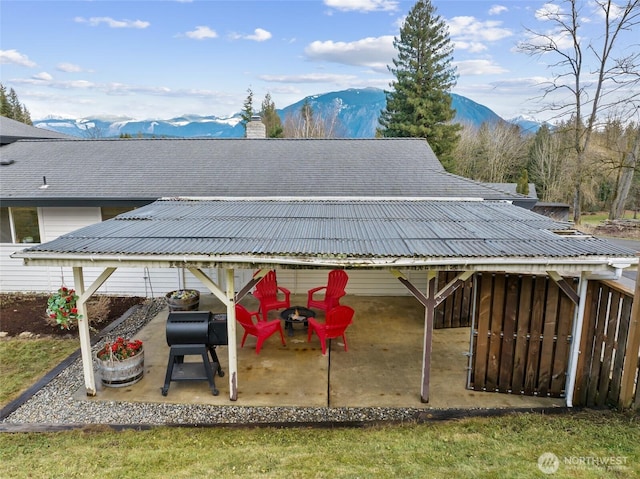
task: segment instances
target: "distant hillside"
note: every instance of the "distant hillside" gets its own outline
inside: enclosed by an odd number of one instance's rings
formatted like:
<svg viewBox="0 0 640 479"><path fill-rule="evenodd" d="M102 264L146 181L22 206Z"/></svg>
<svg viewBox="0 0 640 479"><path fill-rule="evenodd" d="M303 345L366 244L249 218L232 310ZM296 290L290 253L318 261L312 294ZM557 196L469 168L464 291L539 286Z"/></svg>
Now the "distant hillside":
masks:
<svg viewBox="0 0 640 479"><path fill-rule="evenodd" d="M211 116L185 115L181 117L164 120L135 120L124 117L107 118L61 119L52 118L33 121L34 126L74 136L86 138L94 137L107 138L126 134L136 137L165 137L188 138L200 137L217 138L239 138L245 136L239 113L227 118ZM346 138L374 138L380 113L387 103L384 90L372 88L365 89L352 89L315 95L306 98L315 113L328 117L337 109L340 128L337 135ZM463 124L479 127L483 123L492 123L505 121L489 108L460 95L452 94L452 105L456 112L455 120ZM305 99L277 111L282 120L300 111ZM527 120L526 129L533 132L537 130L535 121Z"/></svg>

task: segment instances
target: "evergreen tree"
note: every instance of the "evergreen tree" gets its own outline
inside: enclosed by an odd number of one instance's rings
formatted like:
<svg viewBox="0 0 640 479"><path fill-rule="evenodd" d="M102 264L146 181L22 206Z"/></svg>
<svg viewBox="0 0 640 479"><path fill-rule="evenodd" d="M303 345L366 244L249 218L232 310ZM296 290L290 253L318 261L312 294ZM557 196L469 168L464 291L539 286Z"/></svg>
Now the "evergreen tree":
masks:
<svg viewBox="0 0 640 479"><path fill-rule="evenodd" d="M426 139L447 170L451 169L452 153L458 139L459 125L451 123L456 113L451 107L450 90L456 85L457 75L456 68L451 65L453 49L445 22L437 13L430 0L418 0L409 13L400 31L400 37L394 37L393 44L397 51L397 58L393 60L394 68L388 67L396 78L390 85L392 90L386 92L386 107L381 113L377 135L387 137L420 137Z"/></svg>
<svg viewBox="0 0 640 479"><path fill-rule="evenodd" d="M0 115L32 126L30 114L27 108L20 103L17 94L13 88L10 89L8 93L5 87L0 83Z"/></svg>
<svg viewBox="0 0 640 479"><path fill-rule="evenodd" d="M254 114L253 105L253 93L250 87L247 91L248 95L244 102L243 107L241 114L242 122L246 133L246 126L251 120Z"/></svg>
<svg viewBox="0 0 640 479"><path fill-rule="evenodd" d="M521 174L518 179L516 186L516 192L525 195L529 195L529 188L528 171L524 168Z"/></svg>
<svg viewBox="0 0 640 479"><path fill-rule="evenodd" d="M276 111L275 104L272 100L270 94L267 92L261 106L261 118L266 128L266 132L267 138L282 138L284 135L284 131L280 117Z"/></svg>

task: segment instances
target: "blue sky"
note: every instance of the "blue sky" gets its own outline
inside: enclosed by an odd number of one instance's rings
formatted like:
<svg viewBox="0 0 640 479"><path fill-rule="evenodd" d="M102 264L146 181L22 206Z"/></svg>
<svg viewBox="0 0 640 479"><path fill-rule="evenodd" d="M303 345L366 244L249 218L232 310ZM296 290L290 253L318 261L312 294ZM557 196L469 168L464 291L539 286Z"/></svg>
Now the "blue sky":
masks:
<svg viewBox="0 0 640 479"><path fill-rule="evenodd" d="M215 0L113 1L2 0L0 7L0 81L6 88L14 88L35 121L50 115L76 118L98 115L125 116L137 119L167 119L185 114L228 116L241 110L249 88L254 92L254 107L258 108L266 93L270 94L277 108L283 108L310 95L352 88L374 87L387 89L393 76L387 71L395 52L391 40L398 35L402 20L416 2L388 0L305 0L219 1ZM432 0L433 4L449 26L459 78L454 91L492 109L505 119L524 114L544 120L551 116L540 110L538 84L552 74L542 61L514 51L517 42L525 38L525 27L544 30L538 14L552 5L539 1L470 1Z"/></svg>

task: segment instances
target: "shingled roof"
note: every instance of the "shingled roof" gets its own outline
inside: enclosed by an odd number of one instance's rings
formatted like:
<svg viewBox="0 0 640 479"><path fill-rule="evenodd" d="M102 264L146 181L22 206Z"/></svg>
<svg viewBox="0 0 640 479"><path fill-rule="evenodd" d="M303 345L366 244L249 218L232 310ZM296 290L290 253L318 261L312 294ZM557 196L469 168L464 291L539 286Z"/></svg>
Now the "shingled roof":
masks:
<svg viewBox="0 0 640 479"><path fill-rule="evenodd" d="M0 197L5 205L91 206L120 201L148 203L162 197L180 196L207 197L405 197L502 199L532 201L522 195L514 194L468 179L446 173L426 141L419 139L330 139L114 139L108 140L22 141L3 147L3 159L13 161L13 165L2 167L3 188ZM42 188L44 176L48 187Z"/></svg>
<svg viewBox="0 0 640 479"><path fill-rule="evenodd" d="M22 139L71 139L74 137L57 132L31 126L6 117L0 116L0 145L4 145L12 143Z"/></svg>

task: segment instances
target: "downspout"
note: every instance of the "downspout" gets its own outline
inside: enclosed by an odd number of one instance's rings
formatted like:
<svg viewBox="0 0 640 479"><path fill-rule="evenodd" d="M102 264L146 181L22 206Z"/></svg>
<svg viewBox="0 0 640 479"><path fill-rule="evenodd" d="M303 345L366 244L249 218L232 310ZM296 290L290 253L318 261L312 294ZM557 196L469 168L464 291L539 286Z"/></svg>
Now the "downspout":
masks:
<svg viewBox="0 0 640 479"><path fill-rule="evenodd" d="M577 368L580 351L581 338L584 320L588 281L586 272L582 272L578 289L579 301L574 317L572 329L572 339L568 367L568 373L565 389L567 407L573 407L573 398L575 390L575 385L577 373Z"/></svg>

